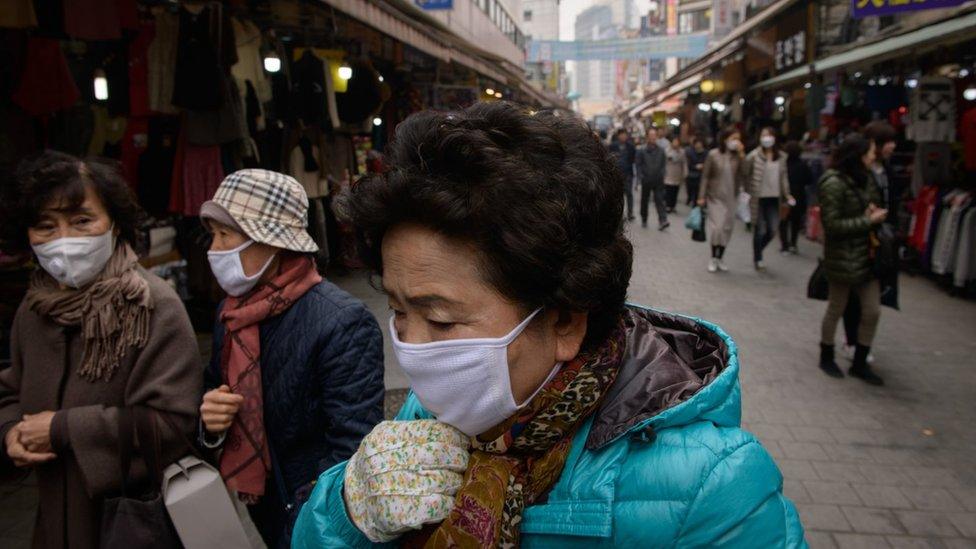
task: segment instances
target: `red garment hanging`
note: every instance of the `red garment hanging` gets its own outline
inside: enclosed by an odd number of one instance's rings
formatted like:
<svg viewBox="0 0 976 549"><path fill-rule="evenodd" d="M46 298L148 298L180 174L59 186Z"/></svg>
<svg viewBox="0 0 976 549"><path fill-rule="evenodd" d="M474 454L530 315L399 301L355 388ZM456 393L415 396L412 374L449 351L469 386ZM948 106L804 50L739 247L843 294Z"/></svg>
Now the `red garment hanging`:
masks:
<svg viewBox="0 0 976 549"><path fill-rule="evenodd" d="M74 38L86 40L116 40L121 38L120 16L116 0L63 0L65 30L68 35Z"/></svg>
<svg viewBox="0 0 976 549"><path fill-rule="evenodd" d="M25 111L34 116L45 115L74 105L80 97L79 91L72 77L58 40L48 38L32 37L28 43L23 72L18 85L12 96L13 102L22 107Z"/></svg>

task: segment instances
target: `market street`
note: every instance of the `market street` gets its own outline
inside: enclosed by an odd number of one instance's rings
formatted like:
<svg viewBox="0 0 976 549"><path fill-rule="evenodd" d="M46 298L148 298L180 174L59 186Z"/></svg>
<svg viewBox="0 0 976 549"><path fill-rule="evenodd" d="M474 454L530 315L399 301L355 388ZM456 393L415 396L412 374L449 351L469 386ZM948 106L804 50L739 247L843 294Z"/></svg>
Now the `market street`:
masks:
<svg viewBox="0 0 976 549"><path fill-rule="evenodd" d="M768 273L758 275L750 262L750 236L739 224L726 257L732 272L712 275L706 271L707 247L691 240L677 217L675 221L667 233L630 224L630 235L635 246L635 267L629 297L634 302L706 318L724 327L738 343L740 351L744 427L757 435L775 458L785 478L785 494L797 504L812 547L976 547L976 440L971 427L976 422L973 327L976 323L976 303L951 297L926 278L902 276L902 312L884 309L876 346L877 368L888 384L878 389L854 379L833 380L816 368L818 330L824 304L805 299L805 285L820 247L802 239L800 257L778 255L772 244ZM29 478L25 484L7 482L0 489L0 548L29 547L36 493ZM385 330L388 311L385 299L370 287L364 274L357 273L334 281L368 303ZM388 417L403 399L406 380L393 359L387 334L386 367Z"/></svg>

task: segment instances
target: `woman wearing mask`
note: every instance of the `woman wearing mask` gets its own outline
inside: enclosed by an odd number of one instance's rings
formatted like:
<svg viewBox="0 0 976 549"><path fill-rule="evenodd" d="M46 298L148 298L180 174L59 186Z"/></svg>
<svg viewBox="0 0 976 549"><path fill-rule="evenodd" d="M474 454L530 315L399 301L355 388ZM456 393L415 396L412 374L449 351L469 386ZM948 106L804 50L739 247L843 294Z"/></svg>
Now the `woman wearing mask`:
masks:
<svg viewBox="0 0 976 549"><path fill-rule="evenodd" d="M41 267L31 278L29 289L14 319L11 341L12 366L0 372L0 425L5 459L17 466L36 470L40 509L34 527L34 547L99 547L102 498L120 495L119 418L121 407L147 407L192 433L203 380L196 338L180 298L166 283L140 267L133 249L141 213L127 184L113 167L96 160L82 160L62 153L46 152L35 160L23 163L17 174L17 194L6 219L13 219L19 239L29 242ZM161 426L161 457L172 461L187 451L181 435Z"/></svg>
<svg viewBox="0 0 976 549"><path fill-rule="evenodd" d="M704 141L699 137L694 137L692 146L687 149L687 162L688 172L686 180L687 202L687 206L693 206L697 203L702 176L702 172L705 160L708 152L705 148Z"/></svg>
<svg viewBox="0 0 976 549"><path fill-rule="evenodd" d="M706 208L706 229L711 245L711 257L708 267L708 272L725 271L729 270L723 260L725 250L731 237L734 225L736 203L736 197L740 187L739 168L744 156L741 135L736 129L726 129L720 135L718 147L711 150L706 157L702 172L702 185L697 203Z"/></svg>
<svg viewBox="0 0 976 549"><path fill-rule="evenodd" d="M685 152L680 141L680 137L674 136L669 142L666 151L665 176L664 180L665 188L665 199L668 212L673 213L676 211L677 200L681 184L684 182L688 172L688 163Z"/></svg>
<svg viewBox="0 0 976 549"><path fill-rule="evenodd" d="M390 172L362 182L353 193L354 218L368 263L379 272L392 309L390 325L393 348L414 389L396 421L379 424L349 461L322 474L296 525L293 547L357 547L390 542L413 547L560 547L585 542L592 547L733 546L802 546L802 531L792 505L780 493L780 473L756 439L738 429L739 397L734 343L713 325L624 303L632 265L632 247L623 235L623 184L608 152L576 118L548 112L531 113L509 103L495 102L452 113L422 112L398 125Z"/></svg>
<svg viewBox="0 0 976 549"><path fill-rule="evenodd" d="M223 181L212 200L201 205L201 216L214 237L208 257L216 279L228 295L218 311L211 364L205 374L207 391L200 406L202 444L211 448L222 448L218 466L229 488L237 493L269 547L287 547L295 512L308 495L313 481L321 472L352 455L364 435L383 417L383 338L375 320L362 303L319 276L313 257L318 248L306 231L308 199L301 185L289 176L265 170L251 169L234 172Z"/></svg>
<svg viewBox="0 0 976 549"><path fill-rule="evenodd" d="M807 207L806 196L806 189L813 184L812 172L802 156L803 149L797 141L789 141L784 148L787 155L787 173L790 190L790 195L794 198L795 202L788 215L781 220L779 228L781 243L781 253L798 254L797 242L805 219Z"/></svg>
<svg viewBox="0 0 976 549"><path fill-rule="evenodd" d="M794 205L795 201L790 194L787 167L777 144L775 130L769 126L761 130L760 145L746 156L743 166L743 180L746 192L750 195L751 218L753 222L753 256L755 269L762 272L766 269L763 259L764 248L774 239L779 224L781 207Z"/></svg>
<svg viewBox="0 0 976 549"><path fill-rule="evenodd" d="M861 304L861 317L858 327L855 354L849 374L875 385L883 385L883 380L870 369L867 359L880 315L880 285L871 268L871 233L874 227L883 223L887 215L887 210L878 206L882 198L869 171L875 161L875 143L857 134L851 134L834 151L832 169L827 171L819 183L819 199L825 236L824 267L829 284L829 301L822 324L820 368L832 377L844 377L834 360L834 338L838 322L842 315L851 293L857 294Z"/></svg>

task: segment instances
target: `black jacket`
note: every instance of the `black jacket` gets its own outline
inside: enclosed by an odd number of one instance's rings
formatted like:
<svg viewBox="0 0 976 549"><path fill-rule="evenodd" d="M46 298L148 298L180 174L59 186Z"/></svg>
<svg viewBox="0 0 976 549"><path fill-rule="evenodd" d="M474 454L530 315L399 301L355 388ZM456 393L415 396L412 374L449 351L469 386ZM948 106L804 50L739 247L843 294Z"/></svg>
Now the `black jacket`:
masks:
<svg viewBox="0 0 976 549"><path fill-rule="evenodd" d="M787 171L791 195L796 199L799 207L805 208L807 192L808 187L814 183L812 171L806 162L801 158L788 158L787 163Z"/></svg>
<svg viewBox="0 0 976 549"><path fill-rule="evenodd" d="M625 177L630 177L633 173L633 167L635 159L636 150L634 145L629 141L622 144L618 141L613 141L608 148L610 153L614 155L618 167Z"/></svg>
<svg viewBox="0 0 976 549"><path fill-rule="evenodd" d="M686 153L688 164L688 174L687 178L691 180L700 180L702 176L702 169L696 167L699 165L703 166L708 153L708 149L704 149L700 152L696 151L693 147L688 147Z"/></svg>
<svg viewBox="0 0 976 549"><path fill-rule="evenodd" d="M265 429L274 461L281 473L285 486L278 486L274 470L269 471L265 494L251 513L269 548L286 547L297 511L310 492L310 483L328 468L351 457L362 439L383 418L384 384L383 336L375 319L363 303L329 282L323 281L305 294L288 310L260 324L261 360ZM218 319L214 332L212 358L205 375L206 390L223 384L220 361L225 331ZM286 503L294 506L291 512L285 510ZM282 496L290 500L282 504Z"/></svg>
<svg viewBox="0 0 976 549"><path fill-rule="evenodd" d="M637 151L635 163L637 171L637 175L642 185L646 185L652 187L663 184L665 171L666 157L664 150L656 145L650 144Z"/></svg>

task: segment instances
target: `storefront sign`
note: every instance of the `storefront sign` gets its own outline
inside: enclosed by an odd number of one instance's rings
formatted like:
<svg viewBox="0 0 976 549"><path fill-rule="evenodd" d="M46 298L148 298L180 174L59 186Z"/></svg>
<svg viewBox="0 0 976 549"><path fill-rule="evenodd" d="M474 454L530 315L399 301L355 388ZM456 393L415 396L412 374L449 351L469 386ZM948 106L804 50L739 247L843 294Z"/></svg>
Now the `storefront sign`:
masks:
<svg viewBox="0 0 976 549"><path fill-rule="evenodd" d="M946 8L962 5L966 0L852 0L852 10L854 18L861 18L870 16L889 15L895 13L910 11Z"/></svg>
<svg viewBox="0 0 976 549"><path fill-rule="evenodd" d="M805 63L806 59L806 34L804 30L782 39L776 41L774 55L775 67L778 71Z"/></svg>
<svg viewBox="0 0 976 549"><path fill-rule="evenodd" d="M425 10L453 10L453 0L415 0L416 5Z"/></svg>
<svg viewBox="0 0 976 549"><path fill-rule="evenodd" d="M732 27L731 14L731 0L712 0L712 11L713 15L712 22L712 35L717 38L723 37L729 33Z"/></svg>

